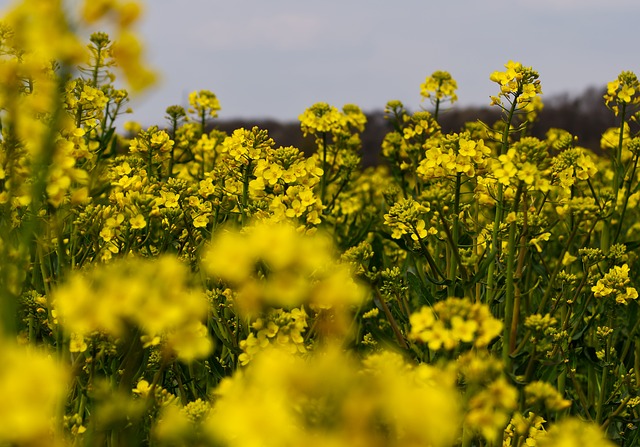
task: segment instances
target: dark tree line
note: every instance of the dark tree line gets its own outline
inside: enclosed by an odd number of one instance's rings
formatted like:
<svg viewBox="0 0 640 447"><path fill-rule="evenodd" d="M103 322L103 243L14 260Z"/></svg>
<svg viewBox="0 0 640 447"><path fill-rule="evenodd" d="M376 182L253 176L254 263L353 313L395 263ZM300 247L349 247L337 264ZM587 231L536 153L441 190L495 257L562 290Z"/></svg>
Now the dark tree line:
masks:
<svg viewBox="0 0 640 447"><path fill-rule="evenodd" d="M596 152L600 151L600 139L604 131L619 124L615 116L604 104L603 99L604 89L592 87L584 91L581 95L573 96L566 94L543 98L544 107L531 129L531 135L543 139L550 128L562 128L578 138L577 144ZM306 152L314 151L314 142L312 138L303 136L298 122L284 122L273 120L228 119L230 120L217 120L213 125L219 129L230 133L240 127L250 128L254 126L266 129L278 145L298 147ZM456 106L440 114L439 120L444 132L459 132L465 123L480 120L490 126L500 118L500 110L496 107L470 107L462 108ZM379 155L381 144L385 135L392 129L381 110L367 113L368 123L361 136L363 145L363 165L373 165L380 162Z"/></svg>

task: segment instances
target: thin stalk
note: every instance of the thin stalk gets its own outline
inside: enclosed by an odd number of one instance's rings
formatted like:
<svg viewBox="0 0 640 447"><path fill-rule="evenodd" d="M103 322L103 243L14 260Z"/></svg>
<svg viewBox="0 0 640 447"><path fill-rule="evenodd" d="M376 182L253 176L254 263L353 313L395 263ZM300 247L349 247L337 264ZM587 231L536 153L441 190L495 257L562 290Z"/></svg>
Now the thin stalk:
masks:
<svg viewBox="0 0 640 447"><path fill-rule="evenodd" d="M408 346L403 336L395 319L391 313L389 308L384 299L381 295L378 289L376 287L375 291L377 297L391 327L395 337L399 345L404 349L408 349Z"/></svg>
<svg viewBox="0 0 640 447"><path fill-rule="evenodd" d="M434 275L442 279L446 279L444 274L439 267L429 252L427 247L422 238L419 237L417 238L423 253ZM412 229L415 235L419 234L417 229L414 225ZM439 284L436 280L431 281Z"/></svg>
<svg viewBox="0 0 640 447"><path fill-rule="evenodd" d="M177 119L173 118L172 121L171 137L174 142L174 143L171 148L170 155L168 171L168 175L167 175L169 178L173 176L173 170L175 162L175 136L177 132ZM203 154L203 158L204 160L204 156Z"/></svg>
<svg viewBox="0 0 640 447"><path fill-rule="evenodd" d="M323 172L321 177L320 188L321 189L320 194L320 198L322 203L324 204L324 200L326 188L327 168L327 145L326 141L327 139L326 132L323 132L322 135L322 168Z"/></svg>
<svg viewBox="0 0 640 447"><path fill-rule="evenodd" d="M575 223L570 234L566 244L563 247L559 257L557 258L557 262L553 272L549 280L548 286L546 289L537 311L538 313L542 313L544 308L549 300L553 288L552 286L558 274L563 266L561 261L564 257L569 248L572 244L577 232L579 226L580 220Z"/></svg>
<svg viewBox="0 0 640 447"><path fill-rule="evenodd" d="M595 420L597 424L601 424L603 415L603 410L605 402L606 392L608 384L609 372L609 367L611 347L611 337L608 338L605 344L605 351L604 355L605 363L602 370L601 381L599 391L598 399L596 407L596 416ZM613 318L609 316L607 327L613 327Z"/></svg>
<svg viewBox="0 0 640 447"><path fill-rule="evenodd" d="M626 110L626 104L624 101L622 104L620 116L621 117L620 122L619 135L618 144L616 148L614 163L614 189L615 199L614 203L616 205L620 186L622 179L619 177L622 172L622 151L624 139L624 130Z"/></svg>
<svg viewBox="0 0 640 447"><path fill-rule="evenodd" d="M613 243L616 243L620 235L624 221L624 216L625 216L628 205L632 182L635 177L638 161L640 154L636 154L634 158L633 166L626 182L626 187L625 196L616 231L613 239Z"/></svg>
<svg viewBox="0 0 640 447"><path fill-rule="evenodd" d="M513 278L515 287L514 296L514 300L512 317L510 343L509 351L512 352L515 350L515 345L520 313L521 299L521 289L520 284L524 267L526 250L526 237L528 230L528 218L526 202L526 189L524 192L524 197L522 202L523 206L523 227L520 235L518 256L518 260L515 273Z"/></svg>
<svg viewBox="0 0 640 447"><path fill-rule="evenodd" d="M612 186L614 191L613 208L613 215L615 213L620 186L621 181L620 176L622 169L622 148L624 140L624 131L626 108L626 103L623 102L621 107L618 145L616 146L613 162L613 169L614 173ZM608 253L611 243L611 227L604 224L601 235L601 248L606 255Z"/></svg>
<svg viewBox="0 0 640 447"><path fill-rule="evenodd" d="M250 176L251 172L251 164L253 160L249 159L244 171L243 178L243 184L241 217L243 225L246 215L246 209L248 205L249 181Z"/></svg>
<svg viewBox="0 0 640 447"><path fill-rule="evenodd" d="M601 426L601 428L605 433L612 420L623 412L631 398L631 396L627 396L621 401L619 405L609 417L605 420Z"/></svg>
<svg viewBox="0 0 640 447"><path fill-rule="evenodd" d="M504 328L503 329L503 349L502 356L504 364L507 370L510 370L511 360L510 355L513 349L511 327L513 323L514 302L515 294L514 274L515 270L516 246L516 239L517 223L514 221L510 223L509 232L509 241L507 263L506 282Z"/></svg>
<svg viewBox="0 0 640 447"><path fill-rule="evenodd" d="M450 283L448 287L448 296L455 296L455 291L457 271L457 267L460 262L458 250L459 230L459 219L461 176L461 173L457 173L456 178L454 198L454 208L452 218L452 234L450 238L449 237L451 254L449 261L449 279ZM435 103L439 106L439 100ZM443 217L441 213L439 214Z"/></svg>
<svg viewBox="0 0 640 447"><path fill-rule="evenodd" d="M563 266L560 260L564 258L565 253L571 245L576 234L579 224L579 220L574 226L566 244L563 249L558 258L558 261L549 279L547 288L538 306L536 313L542 313L550 297L553 290L552 284L554 283L557 276ZM525 335L521 342L512 354L515 355L523 349L529 341L529 337L531 336L531 330L527 330Z"/></svg>
<svg viewBox="0 0 640 447"><path fill-rule="evenodd" d="M608 383L608 367L604 366L602 370L601 381L598 399L596 409L596 413L595 422L600 425L602 421L602 416L605 399L605 393Z"/></svg>
<svg viewBox="0 0 640 447"><path fill-rule="evenodd" d="M585 415L589 421L593 420L591 415L588 410L591 406L589 404L589 400L585 394L580 383L577 379L575 375L575 370L573 370L567 365L564 366L566 367L570 378L572 382L577 395L583 409L585 409Z"/></svg>
<svg viewBox="0 0 640 447"><path fill-rule="evenodd" d="M494 218L494 222L492 232L492 239L491 246L492 250L499 246L499 228L502 221L504 212L503 193L503 187L502 183L498 183L498 187L496 203L496 210ZM501 143L500 150L498 155L501 155L507 151L508 147L508 139L511 125L517 106L517 101L518 93L513 98L506 120ZM495 296L494 292L495 270L497 263L493 262L488 266L487 277L487 302L490 303Z"/></svg>

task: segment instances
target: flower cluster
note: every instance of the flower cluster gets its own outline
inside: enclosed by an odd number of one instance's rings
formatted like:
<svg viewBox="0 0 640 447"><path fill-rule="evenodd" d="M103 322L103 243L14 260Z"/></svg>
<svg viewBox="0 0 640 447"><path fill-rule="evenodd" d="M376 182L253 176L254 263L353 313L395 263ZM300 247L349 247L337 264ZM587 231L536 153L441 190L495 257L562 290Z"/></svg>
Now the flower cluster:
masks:
<svg viewBox="0 0 640 447"><path fill-rule="evenodd" d="M505 429L503 440L503 447L513 447L521 445L521 441L527 446L533 446L537 445L537 440L545 436L546 431L544 427L545 420L541 417L530 411L526 417L519 413L516 413Z"/></svg>
<svg viewBox="0 0 640 447"><path fill-rule="evenodd" d="M498 96L491 96L492 104L502 105L502 99L503 97L510 103L526 104L541 93L540 81L538 80L539 74L530 67L526 67L518 62L509 61L505 66L506 71L502 72L496 71L491 74L490 80L500 85L500 92Z"/></svg>
<svg viewBox="0 0 640 447"><path fill-rule="evenodd" d="M132 30L141 15L141 7L137 2L117 0L92 1L87 0L82 2L82 17L88 23L92 24L109 18L117 27L117 34L111 51L114 59L128 83L134 91L141 91L152 85L156 79L155 73L147 67L143 59L143 46Z"/></svg>
<svg viewBox="0 0 640 447"><path fill-rule="evenodd" d="M618 115L620 106L635 105L640 103L640 83L637 77L633 72L627 71L623 71L617 78L616 80L612 81L607 84L607 91L604 96L605 103L610 109L614 111L615 115Z"/></svg>
<svg viewBox="0 0 640 447"><path fill-rule="evenodd" d="M615 299L616 303L627 305L633 300L637 300L638 296L638 292L634 287L630 287L629 268L626 263L621 266L614 266L601 278L597 282L591 289L595 296L599 298L605 297L613 295Z"/></svg>
<svg viewBox="0 0 640 447"><path fill-rule="evenodd" d="M451 74L445 71L435 71L431 76L427 77L424 83L420 87L420 93L423 99L431 98L432 102L438 101L438 102L447 100L451 102L452 104L457 101L456 89L458 88L456 80L452 78Z"/></svg>
<svg viewBox="0 0 640 447"><path fill-rule="evenodd" d="M502 322L492 316L487 306L459 298L449 298L435 304L433 308L424 306L417 312L413 313L410 318L411 329L410 338L428 345L429 349L436 350L443 349L451 351L462 344L472 345L479 348L485 347L495 338L499 335L502 329Z"/></svg>
<svg viewBox="0 0 640 447"><path fill-rule="evenodd" d="M294 357L279 349L270 349L257 356L242 372L223 382L216 392L216 402L203 425L203 430L219 443L246 446L263 443L265 433L269 433L269 442L278 445L294 444L315 445L377 445L398 446L412 443L442 447L453 445L460 422L460 409L456 401L453 375L437 368L426 365L412 366L397 355L386 352L372 356L360 362L333 346L328 346L316 355L306 358Z"/></svg>
<svg viewBox="0 0 640 447"><path fill-rule="evenodd" d="M366 293L361 285L353 280L349 265L337 263L334 257L332 240L319 232L309 237L296 231L295 227L286 223L275 224L266 222L257 222L241 231L226 231L219 234L212 242L203 257L203 267L208 274L237 289L236 306L243 315L258 316L267 308L293 309L304 305L316 310L333 309L340 313L363 303ZM233 263L227 262L230 257L234 259Z"/></svg>
<svg viewBox="0 0 640 447"><path fill-rule="evenodd" d="M478 170L484 170L491 152L490 148L485 145L483 140L473 140L467 132L461 134L449 134L439 139L430 139L424 146L426 150L425 157L420 163L416 171L423 180L427 180L448 177L454 177L459 173L473 178Z"/></svg>
<svg viewBox="0 0 640 447"><path fill-rule="evenodd" d="M310 225L318 225L323 207L319 197L314 193L314 188L320 181L323 171L318 165L317 157L313 156L306 158L299 149L292 147L281 147L267 150L264 157L258 160L253 173L255 178L249 182L249 191L252 197L268 202L268 208L273 220L278 222L287 219L298 220Z"/></svg>
<svg viewBox="0 0 640 447"><path fill-rule="evenodd" d="M464 423L468 428L477 433L481 433L484 438L492 442L497 441L509 419L510 415L517 407L517 403L518 391L503 377L501 377L491 382L479 392L471 397L469 404L469 409L466 415Z"/></svg>
<svg viewBox="0 0 640 447"><path fill-rule="evenodd" d="M335 107L323 102L315 104L307 109L299 117L301 128L305 136L309 134L315 135L328 134L341 135L339 134L349 133L351 129L362 131L366 122L366 117L357 105L349 104L345 105L341 111Z"/></svg>
<svg viewBox="0 0 640 447"><path fill-rule="evenodd" d="M214 93L208 90L202 90L198 91L194 91L189 94L189 101L190 107L188 112L193 114L200 118L201 117L211 118L217 116L217 113L221 108L219 101Z"/></svg>
<svg viewBox="0 0 640 447"><path fill-rule="evenodd" d="M525 385L525 395L527 404L533 406L534 404L541 403L550 411L561 411L566 409L571 406L571 401L563 398L557 389L552 385L547 382L539 381L535 381Z"/></svg>
<svg viewBox="0 0 640 447"><path fill-rule="evenodd" d="M585 423L579 419L575 418L567 418L554 425L550 428L545 436L540 436L535 445L541 447L566 446L573 446L588 445L594 447L613 447L616 445L605 437L595 424L589 423Z"/></svg>
<svg viewBox="0 0 640 447"><path fill-rule="evenodd" d="M116 262L104 267L75 273L55 291L54 304L57 317L65 329L74 335L79 352L85 350L86 346L79 337L89 337L97 331L115 337L124 337L132 326L138 328L143 335L145 342L153 346L163 342L183 360L188 361L208 355L212 348L212 342L202 321L207 311L207 304L203 293L188 287L188 271L181 262L169 255L155 260L132 259Z"/></svg>
<svg viewBox="0 0 640 447"><path fill-rule="evenodd" d="M0 416L3 422L0 426L0 443L10 445L27 445L42 446L53 445L55 432L51 430L54 418L67 393L67 383L69 379L69 372L45 352L19 347L0 339L0 360L3 366L0 370L0 391L3 397L0 406Z"/></svg>
<svg viewBox="0 0 640 447"><path fill-rule="evenodd" d="M426 226L424 215L430 211L428 204L422 204L410 198L408 199L402 199L398 202L394 204L384 216L385 223L392 231L391 235L394 239L398 239L405 235L410 235L413 240L417 241L425 238L431 233L432 235L435 230Z"/></svg>
<svg viewBox="0 0 640 447"><path fill-rule="evenodd" d="M585 150L581 148L571 148L563 151L556 156L551 162L551 169L561 197L570 197L572 186L581 180L588 180L594 178L598 170L591 155Z"/></svg>
<svg viewBox="0 0 640 447"><path fill-rule="evenodd" d="M293 354L306 352L304 341L303 334L307 327L307 315L303 308L296 308L288 312L281 309L274 309L269 311L265 317L258 318L252 323L251 328L257 333L251 332L247 338L238 343L243 352L238 358L242 365L247 365L259 351L264 349L273 343Z"/></svg>

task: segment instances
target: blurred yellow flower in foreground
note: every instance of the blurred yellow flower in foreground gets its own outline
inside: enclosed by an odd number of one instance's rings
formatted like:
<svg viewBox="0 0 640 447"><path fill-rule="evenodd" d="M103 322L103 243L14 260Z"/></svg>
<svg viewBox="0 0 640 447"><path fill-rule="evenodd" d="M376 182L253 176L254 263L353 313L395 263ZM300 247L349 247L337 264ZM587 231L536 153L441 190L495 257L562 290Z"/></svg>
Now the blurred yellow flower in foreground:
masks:
<svg viewBox="0 0 640 447"><path fill-rule="evenodd" d="M52 438L56 412L66 395L68 374L66 370L47 354L34 349L15 346L0 339L0 396L0 445L17 445L48 446L55 445Z"/></svg>

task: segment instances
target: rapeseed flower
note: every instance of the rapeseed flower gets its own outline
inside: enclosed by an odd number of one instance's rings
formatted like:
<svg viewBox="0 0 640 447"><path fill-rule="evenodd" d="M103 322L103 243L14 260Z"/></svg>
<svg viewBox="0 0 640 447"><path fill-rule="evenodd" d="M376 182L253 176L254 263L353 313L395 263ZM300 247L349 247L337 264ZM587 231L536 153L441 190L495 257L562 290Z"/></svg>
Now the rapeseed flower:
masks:
<svg viewBox="0 0 640 447"><path fill-rule="evenodd" d="M206 118L210 118L217 117L217 113L221 108L219 101L214 93L208 90L201 90L199 91L194 91L189 94L189 101L190 107L188 112L194 114L199 118L203 117Z"/></svg>
<svg viewBox="0 0 640 447"><path fill-rule="evenodd" d="M617 303L626 305L633 300L638 299L638 292L634 287L628 286L630 281L629 274L629 268L626 263L621 266L613 266L591 289L595 296L599 298L606 297L613 294Z"/></svg>
<svg viewBox="0 0 640 447"><path fill-rule="evenodd" d="M614 111L615 115L618 115L620 106L635 105L640 103L640 83L635 73L628 71L624 71L619 74L616 80L612 81L607 84L607 93L604 95L605 105Z"/></svg>
<svg viewBox="0 0 640 447"><path fill-rule="evenodd" d="M398 239L405 235L409 235L412 239L417 241L425 238L429 233L433 234L432 230L426 227L425 216L430 210L428 204L422 204L412 199L402 199L398 202L394 204L384 216L385 221L385 225L391 229L391 235L394 239Z"/></svg>
<svg viewBox="0 0 640 447"><path fill-rule="evenodd" d="M423 98L432 98L432 100L438 100L440 101L447 100L453 103L458 100L456 93L457 87L457 83L450 73L443 71L435 71L431 76L427 77L425 81L421 86L420 93Z"/></svg>
<svg viewBox="0 0 640 447"><path fill-rule="evenodd" d="M32 347L20 347L0 339L0 392L2 396L0 403L0 444L46 446L56 445L54 436L55 432L55 417L66 396L69 377L68 371L45 352L39 351Z"/></svg>
<svg viewBox="0 0 640 447"><path fill-rule="evenodd" d="M446 300L435 303L433 307L423 306L418 312L414 312L410 317L411 330L409 338L425 343L433 350L445 349L451 350L462 344L471 344L479 348L486 347L493 339L499 335L502 329L502 322L494 318L487 307L479 303L472 303L467 300L458 298L450 298Z"/></svg>
<svg viewBox="0 0 640 447"><path fill-rule="evenodd" d="M547 434L536 438L536 447L581 447L587 445L591 447L614 447L615 444L606 438L598 426L594 424L582 421L574 417L570 417L562 420L553 425L548 429Z"/></svg>
<svg viewBox="0 0 640 447"><path fill-rule="evenodd" d="M533 100L535 96L541 93L540 81L538 80L539 74L530 67L525 67L519 62L510 61L505 65L506 71L502 72L498 71L492 73L490 79L500 85L500 91L498 96L492 96L492 105L502 105L502 98L504 98L510 103L516 103L524 105Z"/></svg>
<svg viewBox="0 0 640 447"><path fill-rule="evenodd" d="M215 237L203 256L202 267L210 275L235 288L237 292L235 305L242 314L251 317L256 317L269 308L295 309L303 305L316 309L334 309L340 314L354 306L361 305L367 295L361 285L354 281L349 266L337 263L331 238L321 232L311 235L302 234L292 225L284 222L278 223L264 221L255 223L239 231L226 231ZM234 259L233 263L227 262L230 257Z"/></svg>
<svg viewBox="0 0 640 447"><path fill-rule="evenodd" d="M201 322L207 312L207 303L202 293L188 287L188 272L181 262L169 255L153 260L132 259L115 262L101 268L93 268L71 274L68 280L54 291L54 306L62 326L76 336L88 336L97 331L115 337L123 337L130 325L137 326L147 338L162 337L170 349L176 352L181 359L188 361L206 356L212 348L212 342L205 327Z"/></svg>
<svg viewBox="0 0 640 447"><path fill-rule="evenodd" d="M385 352L368 358L362 364L336 347L329 345L305 358L290 355L286 350L271 348L261 353L243 370L223 382L216 392L216 399L205 425L208 435L224 445L260 445L267 439L274 444L391 446L413 444L440 447L452 445L457 435L460 421L459 407L455 398L455 376L437 368L426 365L412 366L395 354Z"/></svg>

